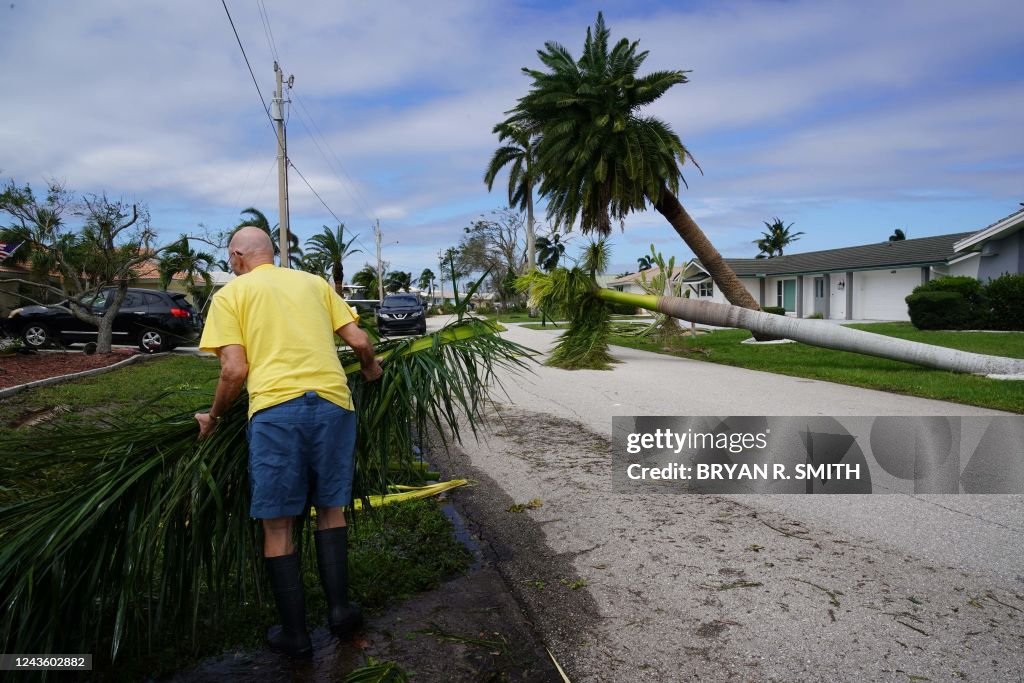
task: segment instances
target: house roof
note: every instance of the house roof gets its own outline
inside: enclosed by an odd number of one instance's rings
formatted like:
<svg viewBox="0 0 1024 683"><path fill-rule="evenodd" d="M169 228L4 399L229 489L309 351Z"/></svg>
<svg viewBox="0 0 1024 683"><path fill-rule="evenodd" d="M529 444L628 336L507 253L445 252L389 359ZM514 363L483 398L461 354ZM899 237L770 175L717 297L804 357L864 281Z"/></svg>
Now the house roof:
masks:
<svg viewBox="0 0 1024 683"><path fill-rule="evenodd" d="M741 277L748 277L801 274L915 267L943 264L955 256L954 244L974 233L958 233L937 236L879 243L758 259L723 259Z"/></svg>
<svg viewBox="0 0 1024 683"><path fill-rule="evenodd" d="M959 253L970 251L979 251L985 243L991 240L1005 237L1024 228L1024 209L1021 209L991 224L980 230L970 234L954 244L954 250Z"/></svg>
<svg viewBox="0 0 1024 683"><path fill-rule="evenodd" d="M621 277L610 280L605 286L622 285L639 282L643 275L648 281L656 277L660 272L660 268L655 267L642 271L625 275ZM672 272L672 279L674 279L687 268L687 264L675 267Z"/></svg>

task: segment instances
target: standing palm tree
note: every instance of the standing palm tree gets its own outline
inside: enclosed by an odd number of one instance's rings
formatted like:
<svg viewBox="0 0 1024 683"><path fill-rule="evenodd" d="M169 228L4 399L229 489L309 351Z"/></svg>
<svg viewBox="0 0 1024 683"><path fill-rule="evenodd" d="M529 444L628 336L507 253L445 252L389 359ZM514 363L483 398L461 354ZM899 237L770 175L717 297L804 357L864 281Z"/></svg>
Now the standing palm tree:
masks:
<svg viewBox="0 0 1024 683"><path fill-rule="evenodd" d="M496 125L493 130L499 137L499 142L507 143L495 150L484 176L489 192L492 188L495 178L502 168L510 164L508 192L509 205L527 211L527 271L536 268L535 245L535 229L533 191L537 178L534 159L534 150L531 129L505 121Z"/></svg>
<svg viewBox="0 0 1024 683"><path fill-rule="evenodd" d="M265 214L252 206L241 211L242 216L248 216L242 220L235 226L234 230L244 227L256 227L267 233L271 238L274 249L274 253L280 257L280 233L279 226L270 226L269 221ZM289 237L289 263L294 268L302 268L302 252L299 242L299 238L291 231Z"/></svg>
<svg viewBox="0 0 1024 683"><path fill-rule="evenodd" d="M166 248L158 262L161 289L166 291L174 275L179 273L183 275L183 284L198 308L203 309L213 290L213 281L209 271L216 265L213 255L206 252L196 251L190 247L187 235L182 234L179 241ZM202 280L203 286L197 286L197 278Z"/></svg>
<svg viewBox="0 0 1024 683"><path fill-rule="evenodd" d="M671 86L688 81L683 71L661 71L638 77L637 73L649 53L637 51L638 43L622 39L609 51L609 33L600 12L593 30L588 29L583 54L577 62L563 46L549 41L538 54L547 71L523 69L533 80L531 90L521 98L504 124L536 133L534 146L540 194L548 199L548 213L559 225L572 226L579 217L582 231L609 235L613 218L621 222L631 212L646 210L648 202L668 220L732 303L755 310L759 306L677 199L682 164L692 156L666 122L639 114L640 109L661 97Z"/></svg>
<svg viewBox="0 0 1024 683"><path fill-rule="evenodd" d="M425 268L420 275L417 284L420 290L427 289L428 291L428 298L432 300L433 295L435 274L429 268Z"/></svg>
<svg viewBox="0 0 1024 683"><path fill-rule="evenodd" d="M384 281L384 287L386 292L391 293L395 293L401 291L409 292L412 285L412 274L408 272L397 271L393 271L386 274Z"/></svg>
<svg viewBox="0 0 1024 683"><path fill-rule="evenodd" d="M538 263L543 270L550 272L557 268L558 264L565 252L565 245L561 240L560 235L556 230L548 236L539 237L536 242L539 260Z"/></svg>
<svg viewBox="0 0 1024 683"><path fill-rule="evenodd" d="M377 276L377 271L375 267L369 264L364 264L363 268L354 274L351 279L352 284L362 286L364 290L363 298L372 299L376 297L378 291Z"/></svg>
<svg viewBox="0 0 1024 683"><path fill-rule="evenodd" d="M756 258L769 258L783 255L783 249L799 239L799 235L806 234L800 231L791 234L790 229L793 224L785 225L781 219L774 217L772 222L763 221L767 229L762 233L762 237L753 242L759 248L759 253Z"/></svg>
<svg viewBox="0 0 1024 683"><path fill-rule="evenodd" d="M358 236L354 236L348 242L344 242L344 224L340 223L333 232L327 225L322 226L322 232L311 237L306 243L307 251L330 267L335 289L339 296L343 293L344 274L343 265L343 259L347 256L357 253L361 253L361 250L351 248Z"/></svg>
<svg viewBox="0 0 1024 683"><path fill-rule="evenodd" d="M653 267L654 263L650 255L643 255L637 259L638 268L638 272L639 272L651 269Z"/></svg>

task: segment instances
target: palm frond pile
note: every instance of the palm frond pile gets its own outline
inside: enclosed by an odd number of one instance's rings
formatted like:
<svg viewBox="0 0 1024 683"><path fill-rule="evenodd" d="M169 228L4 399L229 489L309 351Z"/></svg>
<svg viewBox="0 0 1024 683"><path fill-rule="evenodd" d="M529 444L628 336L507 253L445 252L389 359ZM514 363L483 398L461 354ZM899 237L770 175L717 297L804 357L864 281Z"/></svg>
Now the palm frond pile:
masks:
<svg viewBox="0 0 1024 683"><path fill-rule="evenodd" d="M529 292L530 305L546 309L555 315L571 317L570 327L557 341L545 364L565 369L610 369L615 360L608 351L611 315L608 305L593 294L596 289L592 276L580 268L567 269L559 268L549 273L532 272L517 279L516 286L519 291Z"/></svg>
<svg viewBox="0 0 1024 683"><path fill-rule="evenodd" d="M180 640L194 639L199 622L214 622L237 602L261 601L260 533L248 514L247 449L245 435L247 399L240 397L211 437L199 443L192 411L149 421L110 421L92 431L56 429L0 443L0 546L0 644L4 652L89 652L115 659L122 652L144 653L163 646L161 637L173 632ZM357 366L346 365L359 417L357 496L387 492L389 469L412 466L414 438L431 425L459 440L463 424L475 431L497 369L524 367L529 351L496 335L496 326L470 318L422 339L385 344L384 376L376 383L363 383Z"/></svg>

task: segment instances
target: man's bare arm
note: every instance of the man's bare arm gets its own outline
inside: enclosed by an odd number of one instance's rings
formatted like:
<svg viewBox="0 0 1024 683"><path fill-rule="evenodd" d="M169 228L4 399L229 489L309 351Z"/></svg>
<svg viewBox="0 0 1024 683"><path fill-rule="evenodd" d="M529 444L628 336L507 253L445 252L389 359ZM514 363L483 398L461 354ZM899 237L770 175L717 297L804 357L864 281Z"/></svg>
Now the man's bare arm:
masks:
<svg viewBox="0 0 1024 683"><path fill-rule="evenodd" d="M382 375L382 369L374 354L374 347L368 335L356 323L352 322L340 327L336 332L346 344L352 348L360 362L362 376L368 381L375 381Z"/></svg>
<svg viewBox="0 0 1024 683"><path fill-rule="evenodd" d="M247 355L244 347L238 344L221 347L216 351L221 364L221 370L216 389L213 403L209 411L205 413L198 413L194 416L200 426L200 439L204 438L213 432L219 419L223 417L240 393L248 373Z"/></svg>

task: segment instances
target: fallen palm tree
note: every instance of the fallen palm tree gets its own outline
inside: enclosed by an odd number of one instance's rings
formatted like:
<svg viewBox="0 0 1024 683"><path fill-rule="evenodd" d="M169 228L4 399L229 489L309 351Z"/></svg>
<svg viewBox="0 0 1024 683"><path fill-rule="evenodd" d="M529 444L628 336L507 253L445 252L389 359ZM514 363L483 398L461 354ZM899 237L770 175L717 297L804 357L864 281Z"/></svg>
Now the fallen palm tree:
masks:
<svg viewBox="0 0 1024 683"><path fill-rule="evenodd" d="M237 604L262 601L260 534L248 513L249 492L245 433L247 399L238 399L211 437L199 443L191 411L147 422L116 420L90 431L55 428L0 443L0 593L3 597L0 643L4 652L91 652L112 660L125 651L140 653L164 649L168 636L176 643L196 640L199 622L215 624ZM411 466L414 436L431 425L459 440L461 424L475 431L496 370L525 366L527 350L496 335L499 327L471 318L424 338L381 344L384 372L379 382L363 383L353 358L343 355L359 419L356 496L384 493L395 466Z"/></svg>
<svg viewBox="0 0 1024 683"><path fill-rule="evenodd" d="M609 317L606 303L625 304L699 324L745 329L762 336L788 339L819 347L880 357L947 371L983 375L1024 375L1024 360L973 353L885 336L810 319L792 318L729 305L677 297L633 294L600 288L582 270L562 270L547 274L533 273L517 280L517 287L530 292L531 300L562 311L571 317L570 329L557 343L547 364L565 368L606 367Z"/></svg>

